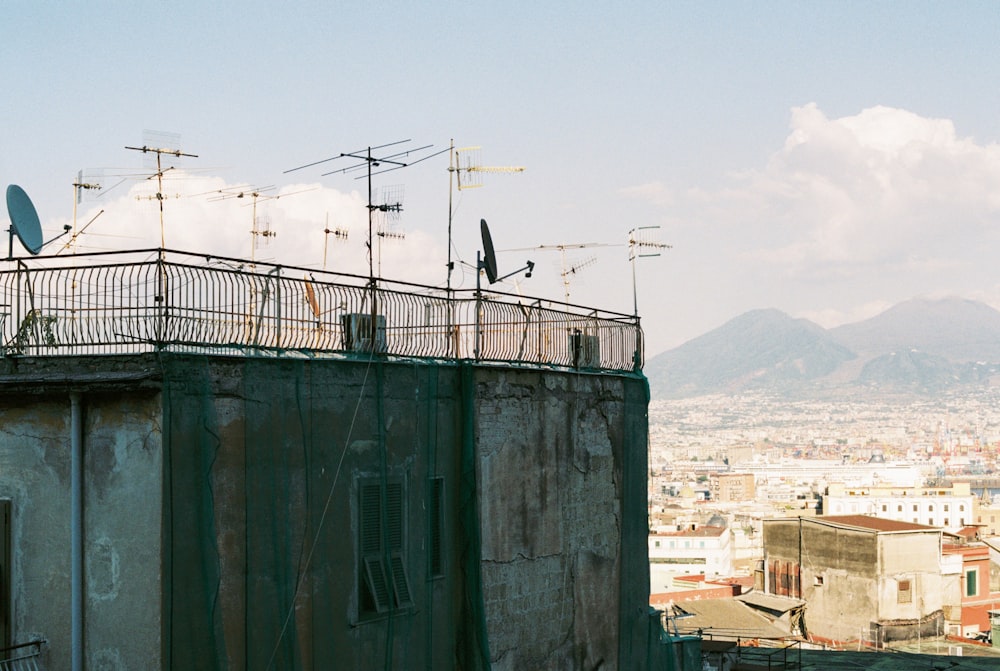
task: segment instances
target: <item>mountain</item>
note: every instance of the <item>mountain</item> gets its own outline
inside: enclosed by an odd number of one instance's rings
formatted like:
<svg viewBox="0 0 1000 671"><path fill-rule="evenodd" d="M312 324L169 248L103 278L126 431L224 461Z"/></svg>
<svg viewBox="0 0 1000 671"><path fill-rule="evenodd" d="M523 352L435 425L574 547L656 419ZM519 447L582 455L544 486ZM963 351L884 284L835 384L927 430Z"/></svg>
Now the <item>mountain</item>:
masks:
<svg viewBox="0 0 1000 671"><path fill-rule="evenodd" d="M1000 384L1000 312L982 303L956 298L939 300L917 299L904 302L868 320L827 330L808 320L795 319L776 309L754 310L733 319L721 327L650 359L645 368L653 398L678 398L709 394L727 394L757 391L802 398L877 393L933 395L962 386Z"/></svg>
<svg viewBox="0 0 1000 671"><path fill-rule="evenodd" d="M939 300L915 299L901 303L868 320L831 329L830 333L836 340L860 354L881 354L893 351L916 350L935 354L956 362L973 361L1000 361L1000 312L983 303L957 298Z"/></svg>
<svg viewBox="0 0 1000 671"><path fill-rule="evenodd" d="M717 393L730 393L753 389L775 391L830 374L841 365L856 357L851 350L836 343L822 327L808 320L792 318L777 309L751 311L704 335L651 359L645 369L654 397L678 397Z"/></svg>

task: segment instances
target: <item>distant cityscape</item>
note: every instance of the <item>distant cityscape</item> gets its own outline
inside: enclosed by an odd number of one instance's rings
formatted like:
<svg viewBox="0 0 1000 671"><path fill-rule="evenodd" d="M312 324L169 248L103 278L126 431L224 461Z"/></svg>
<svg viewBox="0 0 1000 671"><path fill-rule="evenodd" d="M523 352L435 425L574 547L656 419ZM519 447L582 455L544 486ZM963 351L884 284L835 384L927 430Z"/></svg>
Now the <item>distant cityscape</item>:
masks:
<svg viewBox="0 0 1000 671"><path fill-rule="evenodd" d="M751 641L777 647L791 640L828 649L935 650L943 654L992 654L992 622L1000 617L1000 392L988 388L908 401L797 401L769 394L718 395L650 402L649 550L652 606L663 609L678 631L699 632L708 639Z"/></svg>

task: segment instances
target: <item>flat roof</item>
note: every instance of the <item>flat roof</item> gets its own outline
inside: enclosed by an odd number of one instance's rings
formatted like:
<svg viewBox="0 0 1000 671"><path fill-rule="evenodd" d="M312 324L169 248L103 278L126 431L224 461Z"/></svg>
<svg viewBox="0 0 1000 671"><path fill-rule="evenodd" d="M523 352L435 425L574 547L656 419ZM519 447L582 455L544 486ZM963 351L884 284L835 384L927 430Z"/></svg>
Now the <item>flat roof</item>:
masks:
<svg viewBox="0 0 1000 671"><path fill-rule="evenodd" d="M941 528L865 515L840 515L838 516L822 516L806 519L812 519L818 522L825 522L837 525L854 527L872 530L878 532L930 531L941 532Z"/></svg>

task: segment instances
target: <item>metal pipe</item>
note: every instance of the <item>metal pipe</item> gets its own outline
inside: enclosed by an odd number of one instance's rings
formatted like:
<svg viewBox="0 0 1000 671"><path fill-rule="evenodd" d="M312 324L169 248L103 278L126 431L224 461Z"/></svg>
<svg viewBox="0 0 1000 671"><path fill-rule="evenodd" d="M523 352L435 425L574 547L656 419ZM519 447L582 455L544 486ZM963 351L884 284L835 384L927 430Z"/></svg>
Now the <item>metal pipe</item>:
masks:
<svg viewBox="0 0 1000 671"><path fill-rule="evenodd" d="M81 394L75 391L70 393L71 409L71 621L71 642L72 662L71 667L73 671L83 671L83 502L82 490L83 480L83 431Z"/></svg>

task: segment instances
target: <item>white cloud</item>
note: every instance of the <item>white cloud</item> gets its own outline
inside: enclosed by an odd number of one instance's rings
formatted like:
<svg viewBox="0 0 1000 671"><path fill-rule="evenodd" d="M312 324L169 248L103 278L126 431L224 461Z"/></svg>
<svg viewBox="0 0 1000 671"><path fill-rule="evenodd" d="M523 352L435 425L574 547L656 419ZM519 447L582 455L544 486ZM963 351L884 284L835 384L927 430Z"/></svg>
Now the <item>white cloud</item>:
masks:
<svg viewBox="0 0 1000 671"><path fill-rule="evenodd" d="M317 269L324 267L324 247L327 270L365 276L369 273L367 252L368 224L366 203L357 191L346 193L314 183L297 183L260 191L255 199L253 187L243 184L230 184L220 177L191 174L178 170L165 173L163 184L163 239L167 249L235 258ZM160 215L156 181L144 180L133 183L127 191L115 190L81 208L77 216L78 235L74 247L77 253L161 247ZM436 240L421 231L411 231L396 239L376 240L373 264L378 275L380 262L385 276L417 283L444 284L444 251ZM67 235L45 251L55 254L70 241ZM45 223L50 232L72 221L60 219ZM324 232L339 230L348 234L345 238ZM252 234L256 211L257 235Z"/></svg>
<svg viewBox="0 0 1000 671"><path fill-rule="evenodd" d="M686 286L658 331L683 331L686 339L753 308L774 307L829 327L863 319L905 299L938 293L968 297L1000 307L1000 270L994 256L1000 245L1000 146L962 137L951 120L924 117L907 110L876 106L842 118L828 118L816 104L810 104L791 110L789 132L763 167L731 173L719 182L675 191L673 203L663 206L671 221L664 234L674 245L668 269ZM657 192L648 186L634 188L631 193ZM652 328L658 315L647 315L644 323Z"/></svg>
<svg viewBox="0 0 1000 671"><path fill-rule="evenodd" d="M731 186L689 195L687 205L702 211L713 224L742 242L741 257L779 266L792 275L810 275L830 266L851 269L897 267L902 271L915 258L926 258L939 265L950 256L966 257L962 246L970 239L996 238L996 221L1000 208L996 185L1000 184L1000 147L958 137L950 120L926 119L908 111L876 106L851 117L830 120L813 104L792 110L791 130L784 144L763 170L745 172L735 177ZM754 232L752 238L738 232L742 229Z"/></svg>

